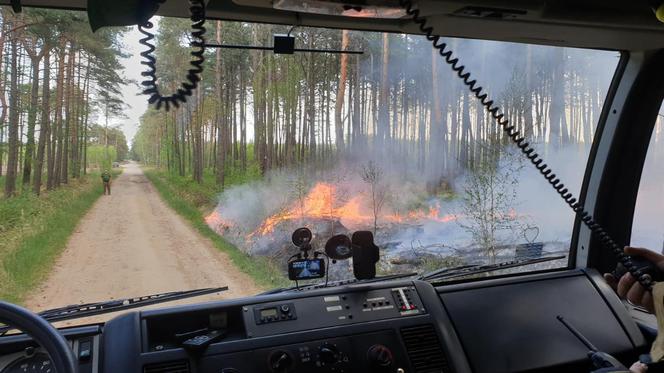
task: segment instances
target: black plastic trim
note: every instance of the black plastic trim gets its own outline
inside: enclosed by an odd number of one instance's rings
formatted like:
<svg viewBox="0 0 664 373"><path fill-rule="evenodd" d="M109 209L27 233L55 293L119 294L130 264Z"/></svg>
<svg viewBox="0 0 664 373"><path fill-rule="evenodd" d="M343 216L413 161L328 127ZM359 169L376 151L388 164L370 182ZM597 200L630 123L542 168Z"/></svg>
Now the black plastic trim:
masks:
<svg viewBox="0 0 664 373"><path fill-rule="evenodd" d="M612 108L619 87L630 58L630 53L627 51L622 51L620 60L617 66L607 93L605 99L596 128L590 152L588 158L579 196L579 203L584 205L588 191L589 184L591 179L592 173L600 143L600 140L603 135L607 119ZM576 262L578 250L580 230L583 223L577 214L575 217L570 246L569 260L568 263L570 269L576 267Z"/></svg>
<svg viewBox="0 0 664 373"><path fill-rule="evenodd" d="M634 321L630 316L620 299L615 292L606 282L603 278L597 271L591 269L587 269L583 271L609 307L631 341L635 349L643 350L646 346L647 343L643 335Z"/></svg>
<svg viewBox="0 0 664 373"><path fill-rule="evenodd" d="M643 54L644 61L633 84L630 89L620 115L607 160L605 164L597 195L594 214L595 219L610 233L615 241L622 244L629 244L635 206L642 170L647 153L649 143L664 94L664 49ZM592 236L589 250L588 267L595 268L602 272L609 272L616 266L616 260L612 254L607 252L596 238Z"/></svg>

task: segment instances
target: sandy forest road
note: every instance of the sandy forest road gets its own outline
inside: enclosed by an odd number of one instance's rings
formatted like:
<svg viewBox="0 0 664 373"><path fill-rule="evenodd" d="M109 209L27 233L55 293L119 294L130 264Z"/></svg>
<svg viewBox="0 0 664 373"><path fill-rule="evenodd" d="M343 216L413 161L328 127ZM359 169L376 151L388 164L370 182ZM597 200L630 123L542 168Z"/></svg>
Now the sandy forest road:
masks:
<svg viewBox="0 0 664 373"><path fill-rule="evenodd" d="M138 165L131 163L123 167L124 171L112 184L112 196L102 196L78 225L67 246L44 283L26 299L26 306L33 310L42 310L66 305L145 295L156 293L227 285L231 289L223 293L188 299L187 303L215 299L253 295L260 291L251 278L234 267L229 257L215 248L210 241L203 237L161 200L159 194L143 173Z"/></svg>

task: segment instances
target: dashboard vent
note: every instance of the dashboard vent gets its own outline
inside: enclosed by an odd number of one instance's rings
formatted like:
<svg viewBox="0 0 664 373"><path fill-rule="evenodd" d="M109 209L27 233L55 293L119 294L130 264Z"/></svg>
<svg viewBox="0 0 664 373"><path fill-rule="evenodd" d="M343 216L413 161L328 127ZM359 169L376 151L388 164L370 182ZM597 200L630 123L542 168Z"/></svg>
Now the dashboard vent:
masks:
<svg viewBox="0 0 664 373"><path fill-rule="evenodd" d="M434 328L430 323L425 325L416 326L401 329L401 334L411 363L416 373L439 373L448 371L448 364L445 356L441 348L440 342Z"/></svg>
<svg viewBox="0 0 664 373"><path fill-rule="evenodd" d="M162 363L152 364L146 365L143 369L143 373L190 373L190 370L188 361L181 360L183 361L178 361Z"/></svg>

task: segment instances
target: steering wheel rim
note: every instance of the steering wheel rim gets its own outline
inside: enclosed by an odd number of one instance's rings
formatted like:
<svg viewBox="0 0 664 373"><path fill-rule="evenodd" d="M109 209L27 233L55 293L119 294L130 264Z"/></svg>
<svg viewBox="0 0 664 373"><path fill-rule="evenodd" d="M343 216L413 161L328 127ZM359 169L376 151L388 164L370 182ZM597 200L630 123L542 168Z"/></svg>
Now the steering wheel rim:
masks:
<svg viewBox="0 0 664 373"><path fill-rule="evenodd" d="M54 368L57 373L78 373L77 364L73 352L70 348L66 340L55 327L38 315L22 307L4 301L0 301L0 322L16 328L28 334L42 347L48 352L50 358Z"/></svg>

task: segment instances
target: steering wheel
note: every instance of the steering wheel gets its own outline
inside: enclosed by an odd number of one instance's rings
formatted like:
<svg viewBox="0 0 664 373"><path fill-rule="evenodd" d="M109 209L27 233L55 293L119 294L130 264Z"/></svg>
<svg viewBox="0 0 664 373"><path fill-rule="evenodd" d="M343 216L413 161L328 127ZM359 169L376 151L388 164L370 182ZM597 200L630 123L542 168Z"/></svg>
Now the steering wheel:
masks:
<svg viewBox="0 0 664 373"><path fill-rule="evenodd" d="M65 338L61 335L57 329L44 319L36 314L26 309L4 301L0 301L0 322L4 324L12 326L28 334L41 346L47 351L49 355L56 373L78 373L77 364L73 352L70 348Z"/></svg>

